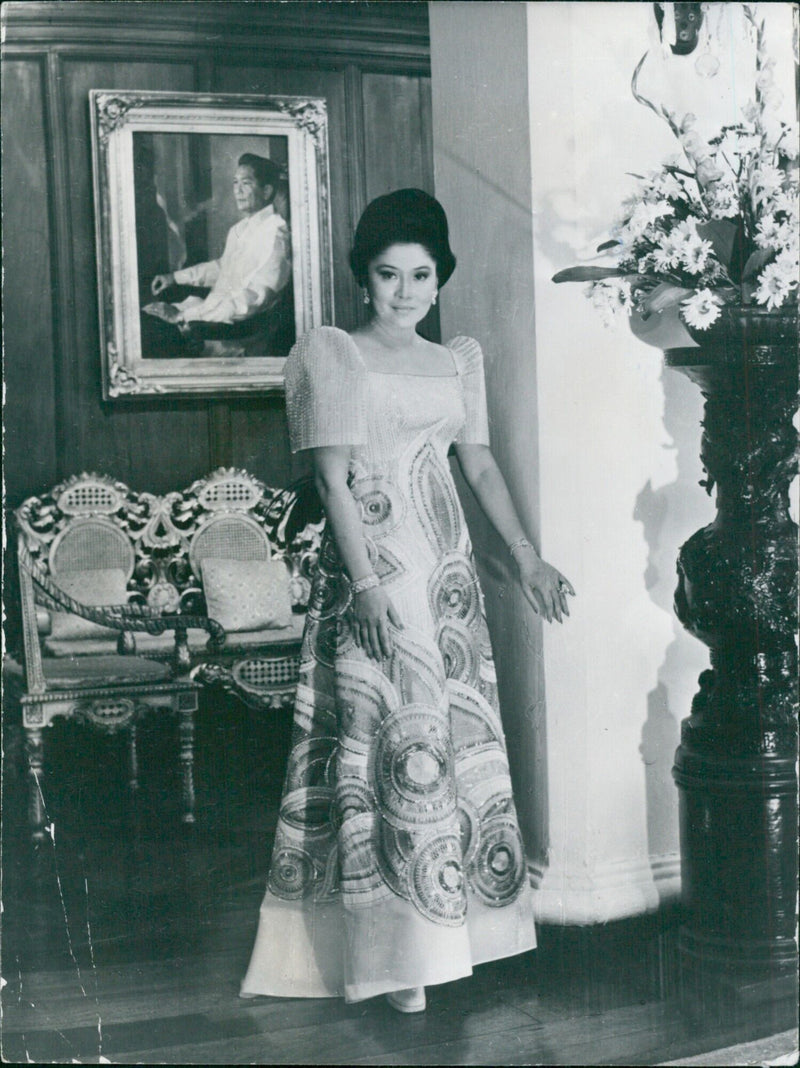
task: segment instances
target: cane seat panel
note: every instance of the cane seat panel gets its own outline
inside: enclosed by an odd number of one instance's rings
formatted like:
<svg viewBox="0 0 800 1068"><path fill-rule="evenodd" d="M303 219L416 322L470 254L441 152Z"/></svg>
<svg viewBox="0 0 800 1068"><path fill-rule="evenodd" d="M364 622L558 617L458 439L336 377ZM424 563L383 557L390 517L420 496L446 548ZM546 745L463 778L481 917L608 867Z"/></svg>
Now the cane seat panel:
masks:
<svg viewBox="0 0 800 1068"><path fill-rule="evenodd" d="M43 664L44 674L48 686L67 689L87 689L101 686L105 688L120 685L143 684L165 681L170 678L170 669L168 664L133 656L103 655L44 659Z"/></svg>
<svg viewBox="0 0 800 1068"><path fill-rule="evenodd" d="M237 651L289 642L297 642L302 638L304 615L297 614L292 616L291 626L284 628L273 628L229 634L225 644L225 655L234 655ZM116 650L116 637L103 639L60 640L49 637L44 639L43 647L49 656L61 658L66 657L112 655ZM174 639L170 631L160 635L137 633L135 637L137 653L149 656L170 655L174 648ZM193 655L203 653L207 650L208 632L198 628L190 628L187 633L188 648Z"/></svg>

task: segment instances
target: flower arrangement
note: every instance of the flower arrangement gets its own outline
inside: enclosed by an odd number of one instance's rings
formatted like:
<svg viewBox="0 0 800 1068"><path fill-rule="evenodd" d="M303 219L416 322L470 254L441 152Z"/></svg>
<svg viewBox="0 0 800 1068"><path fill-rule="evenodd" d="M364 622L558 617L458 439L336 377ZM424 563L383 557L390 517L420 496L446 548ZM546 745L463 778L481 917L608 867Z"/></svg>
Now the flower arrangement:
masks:
<svg viewBox="0 0 800 1068"><path fill-rule="evenodd" d="M608 323L619 313L639 312L643 318L675 306L686 326L703 331L715 322L726 304L756 305L769 310L798 305L798 129L775 116L780 96L774 86L774 61L765 53L763 17L758 17L755 4L742 5L756 45L756 98L748 103L738 124L723 126L710 140L700 136L695 115L678 116L645 100L637 91L637 78L645 58L637 65L632 84L634 97L666 119L684 152L647 176L637 175L639 189L624 202L611 239L599 246L597 252L613 252L614 265L575 267L557 273L553 281L589 281L587 292Z"/></svg>

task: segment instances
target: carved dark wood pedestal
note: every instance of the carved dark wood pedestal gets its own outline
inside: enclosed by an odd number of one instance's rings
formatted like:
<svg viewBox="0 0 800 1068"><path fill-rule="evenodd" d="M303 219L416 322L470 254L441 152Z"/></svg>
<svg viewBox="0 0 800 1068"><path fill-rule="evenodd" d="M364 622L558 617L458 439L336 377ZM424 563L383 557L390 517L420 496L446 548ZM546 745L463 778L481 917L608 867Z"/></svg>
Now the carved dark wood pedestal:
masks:
<svg viewBox="0 0 800 1068"><path fill-rule="evenodd" d="M742 309L728 313L707 336L696 335L702 349L668 349L667 365L683 372L701 387L705 400L702 454L709 492L717 486L717 516L710 525L696 532L680 549L675 606L682 624L711 649L711 668L701 674L690 717L684 721L673 773L679 792L684 918L680 941L685 1004L700 1017L774 1015L776 1030L795 1023L797 1007L796 885L797 881L797 619L798 529L788 512L790 482L797 469L797 435L792 423L798 388L797 320L793 316Z"/></svg>

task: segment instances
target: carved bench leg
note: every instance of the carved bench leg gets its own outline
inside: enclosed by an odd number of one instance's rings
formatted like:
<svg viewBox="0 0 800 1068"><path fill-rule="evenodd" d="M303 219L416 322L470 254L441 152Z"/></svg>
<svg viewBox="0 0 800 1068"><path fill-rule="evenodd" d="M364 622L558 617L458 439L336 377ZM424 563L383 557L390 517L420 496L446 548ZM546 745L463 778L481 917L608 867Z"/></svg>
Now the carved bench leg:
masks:
<svg viewBox="0 0 800 1068"><path fill-rule="evenodd" d="M45 813L41 783L43 771L43 733L41 728L25 727L25 745L28 768L28 782L29 786L28 803L28 813L33 843L43 842L46 836L44 827L45 823Z"/></svg>
<svg viewBox="0 0 800 1068"><path fill-rule="evenodd" d="M183 814L182 819L184 823L191 824L195 823L194 758L194 738L195 734L194 713L197 702L196 694L185 695L180 699L179 720L180 757L182 776Z"/></svg>

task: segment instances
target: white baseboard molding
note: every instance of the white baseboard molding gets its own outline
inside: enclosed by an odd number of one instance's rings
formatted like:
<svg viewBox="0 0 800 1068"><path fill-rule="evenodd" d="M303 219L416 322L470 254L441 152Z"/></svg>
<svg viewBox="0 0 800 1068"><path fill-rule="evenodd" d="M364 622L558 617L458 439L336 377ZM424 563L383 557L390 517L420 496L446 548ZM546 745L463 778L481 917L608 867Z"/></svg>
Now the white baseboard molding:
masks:
<svg viewBox="0 0 800 1068"><path fill-rule="evenodd" d="M558 925L584 925L602 923L644 914L658 908L664 901L674 899L680 889L680 859L678 853L658 857L645 857L600 861L582 867L580 871L570 871L557 863L547 866L530 861L528 867L535 900L534 915L537 922Z"/></svg>
<svg viewBox="0 0 800 1068"><path fill-rule="evenodd" d="M675 851L657 856L651 855L649 859L655 885L662 904L676 900L680 897L681 889L681 861L679 852Z"/></svg>

